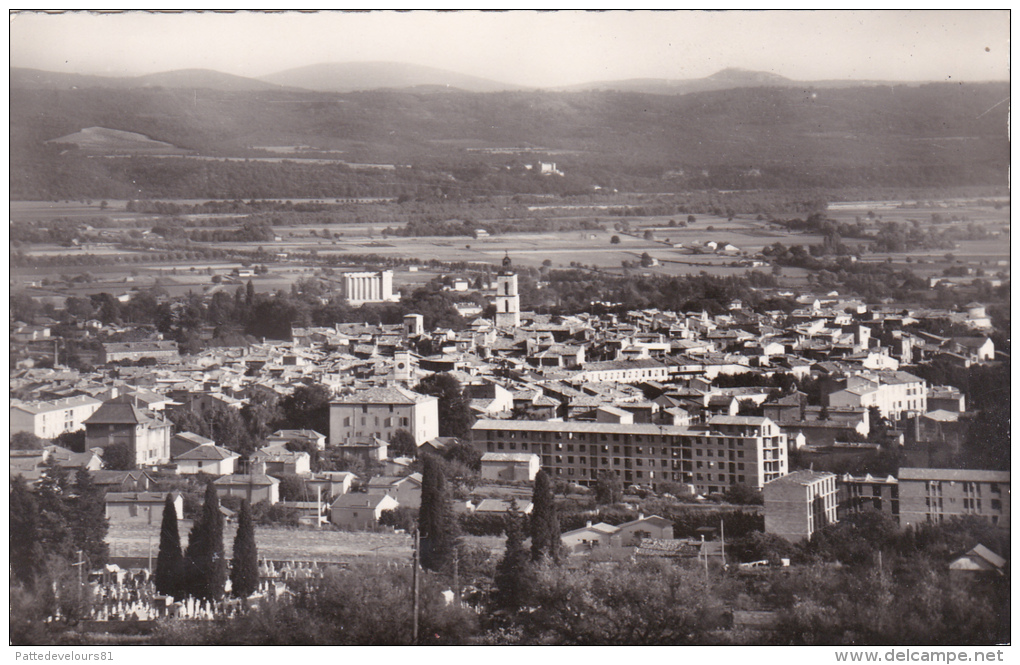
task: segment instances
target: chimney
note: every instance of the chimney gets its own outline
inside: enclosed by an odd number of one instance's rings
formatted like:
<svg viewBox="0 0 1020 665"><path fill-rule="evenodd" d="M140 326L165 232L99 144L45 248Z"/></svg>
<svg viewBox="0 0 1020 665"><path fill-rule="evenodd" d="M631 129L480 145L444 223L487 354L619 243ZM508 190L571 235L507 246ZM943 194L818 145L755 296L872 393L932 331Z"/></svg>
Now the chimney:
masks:
<svg viewBox="0 0 1020 665"><path fill-rule="evenodd" d="M586 528L590 528L592 527L592 523L589 519L586 524Z"/></svg>
<svg viewBox="0 0 1020 665"><path fill-rule="evenodd" d="M643 513L639 513L638 518L637 518L639 521L644 519L645 517Z"/></svg>

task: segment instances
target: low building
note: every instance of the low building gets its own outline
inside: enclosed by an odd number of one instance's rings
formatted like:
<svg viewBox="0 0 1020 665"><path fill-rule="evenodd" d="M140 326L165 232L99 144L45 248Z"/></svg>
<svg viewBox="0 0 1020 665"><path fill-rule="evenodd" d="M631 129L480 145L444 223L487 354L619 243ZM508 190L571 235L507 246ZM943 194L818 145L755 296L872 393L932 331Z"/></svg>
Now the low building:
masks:
<svg viewBox="0 0 1020 665"><path fill-rule="evenodd" d="M597 549L603 549L622 546L615 526L604 523L593 524L589 521L585 527L566 532L561 535L562 550L570 554L582 554Z"/></svg>
<svg viewBox="0 0 1020 665"><path fill-rule="evenodd" d="M540 457L532 453L507 453L487 452L482 455L481 462L481 479L509 482L525 481L529 482L533 481L541 467Z"/></svg>
<svg viewBox="0 0 1020 665"><path fill-rule="evenodd" d="M637 519L618 525L616 532L620 539L621 545L625 547L638 547L643 539L669 540L673 538L673 522L657 515L647 516L641 514Z"/></svg>
<svg viewBox="0 0 1020 665"><path fill-rule="evenodd" d="M279 501L279 480L263 474L235 474L221 477L213 482L220 498L234 496L247 500L252 504L267 501L271 506Z"/></svg>
<svg viewBox="0 0 1020 665"><path fill-rule="evenodd" d="M364 488L368 494L377 495L384 494L390 496L399 502L400 506L415 508L420 507L421 499L422 477L420 473L413 473L404 477L381 476L370 479Z"/></svg>
<svg viewBox="0 0 1020 665"><path fill-rule="evenodd" d="M267 446L285 446L290 443L305 444L315 449L324 450L326 446L326 436L314 430L304 429L298 430L279 430L270 435L266 440Z"/></svg>
<svg viewBox="0 0 1020 665"><path fill-rule="evenodd" d="M951 575L980 575L991 574L997 576L1005 575L1007 560L982 545L978 544L968 551L953 558L949 565Z"/></svg>
<svg viewBox="0 0 1020 665"><path fill-rule="evenodd" d="M309 453L302 451L291 451L281 447L271 447L267 446L250 455L249 462L255 468L268 475L274 476L285 475L308 475L310 471L311 457Z"/></svg>
<svg viewBox="0 0 1020 665"><path fill-rule="evenodd" d="M336 497L350 492L354 481L357 480L357 476L349 472L319 472L306 480L306 485L310 491L318 490L321 497L325 498L332 497Z"/></svg>
<svg viewBox="0 0 1020 665"><path fill-rule="evenodd" d="M105 515L111 524L141 524L152 525L161 523L168 492L106 492L105 497ZM174 491L172 500L179 520L183 515L183 495Z"/></svg>
<svg viewBox="0 0 1020 665"><path fill-rule="evenodd" d="M516 502L516 510L521 514L527 515L532 513L533 507L533 502L526 500L516 501L497 499L482 499L475 508L471 511L476 514L504 514L509 513Z"/></svg>
<svg viewBox="0 0 1020 665"><path fill-rule="evenodd" d="M359 458L368 461L385 461L388 457L388 442L384 440L374 437L351 437L332 445L333 448L346 456Z"/></svg>
<svg viewBox="0 0 1020 665"><path fill-rule="evenodd" d="M97 470L91 472L94 485L109 492L145 492L154 490L157 486L157 480L144 471L138 470Z"/></svg>
<svg viewBox="0 0 1020 665"><path fill-rule="evenodd" d="M1010 473L1003 471L960 469L939 469L903 467L899 469L900 525L904 527L925 524L937 524L954 517L973 516L980 517L1003 529L1009 529L1010 511Z"/></svg>
<svg viewBox="0 0 1020 665"><path fill-rule="evenodd" d="M353 493L343 495L336 499L330 509L330 521L334 524L347 529L364 530L378 527L381 514L387 510L393 510L400 506L397 500L387 494L375 494Z"/></svg>
<svg viewBox="0 0 1020 665"><path fill-rule="evenodd" d="M138 342L126 342L104 343L98 358L99 364L104 365L112 362L126 360L137 361L145 358L149 358L164 362L177 361L180 357L177 342L173 341L142 341Z"/></svg>
<svg viewBox="0 0 1020 665"><path fill-rule="evenodd" d="M176 457L177 473L181 475L206 474L216 476L230 475L234 473L236 460L241 456L228 449L218 446L213 443L207 443L198 446Z"/></svg>
<svg viewBox="0 0 1020 665"><path fill-rule="evenodd" d="M779 536L792 542L809 539L814 532L829 524L837 522L837 501L836 474L806 470L798 470L765 484L763 489L765 521L765 531Z"/></svg>

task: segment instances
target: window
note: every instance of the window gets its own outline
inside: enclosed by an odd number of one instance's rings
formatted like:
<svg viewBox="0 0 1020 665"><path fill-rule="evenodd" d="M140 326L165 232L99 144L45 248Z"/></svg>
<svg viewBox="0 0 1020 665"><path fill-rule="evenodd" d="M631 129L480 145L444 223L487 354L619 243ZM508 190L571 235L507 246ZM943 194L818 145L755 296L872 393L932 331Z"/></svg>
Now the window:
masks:
<svg viewBox="0 0 1020 665"><path fill-rule="evenodd" d="M364 405L362 405L362 413L364 414L368 412L368 405L366 404Z"/></svg>

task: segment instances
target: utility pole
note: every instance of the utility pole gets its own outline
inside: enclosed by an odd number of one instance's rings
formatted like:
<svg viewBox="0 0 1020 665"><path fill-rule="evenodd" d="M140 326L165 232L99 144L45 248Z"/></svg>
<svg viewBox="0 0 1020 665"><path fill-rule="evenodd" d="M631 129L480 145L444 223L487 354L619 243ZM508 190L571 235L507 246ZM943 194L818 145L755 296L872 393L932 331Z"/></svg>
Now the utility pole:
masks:
<svg viewBox="0 0 1020 665"><path fill-rule="evenodd" d="M725 548L725 539L724 522L722 518L720 518L721 547L721 554L722 562L724 571L726 567Z"/></svg>
<svg viewBox="0 0 1020 665"><path fill-rule="evenodd" d="M460 595L459 572L459 552L455 547L454 551L453 586L454 597L458 606L460 605Z"/></svg>
<svg viewBox="0 0 1020 665"><path fill-rule="evenodd" d="M414 534L412 564L412 644L417 645L418 641L419 588L419 569L420 547L420 535L419 530L415 527Z"/></svg>
<svg viewBox="0 0 1020 665"><path fill-rule="evenodd" d="M150 575L152 572L152 562L151 533L148 536L148 568Z"/></svg>

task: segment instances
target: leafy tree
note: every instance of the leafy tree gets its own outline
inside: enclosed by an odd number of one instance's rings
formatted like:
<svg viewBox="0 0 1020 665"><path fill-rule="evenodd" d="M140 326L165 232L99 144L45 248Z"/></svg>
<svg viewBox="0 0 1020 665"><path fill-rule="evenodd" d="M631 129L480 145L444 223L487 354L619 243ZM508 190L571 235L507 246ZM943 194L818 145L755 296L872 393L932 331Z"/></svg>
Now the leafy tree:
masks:
<svg viewBox="0 0 1020 665"><path fill-rule="evenodd" d="M157 593L172 596L176 598L185 595L183 587L183 558L178 527L178 518L172 492L167 494L163 512L160 534L160 541L155 573L155 588Z"/></svg>
<svg viewBox="0 0 1020 665"><path fill-rule="evenodd" d="M31 432L21 431L13 434L10 438L10 448L13 450L40 450L46 445L46 441Z"/></svg>
<svg viewBox="0 0 1020 665"><path fill-rule="evenodd" d="M29 589L33 588L36 576L40 569L42 554L39 541L38 524L39 507L24 478L19 475L12 480L9 500L10 566L13 580L19 581Z"/></svg>
<svg viewBox="0 0 1020 665"><path fill-rule="evenodd" d="M281 474L276 477L280 480L279 491L280 500L287 501L302 501L307 500L307 493L303 477L293 474Z"/></svg>
<svg viewBox="0 0 1020 665"><path fill-rule="evenodd" d="M724 497L726 501L733 504L748 505L763 505L763 497L762 492L744 484L737 484L728 486L724 493Z"/></svg>
<svg viewBox="0 0 1020 665"><path fill-rule="evenodd" d="M649 267L653 265L653 260L651 256L648 252L643 252L640 258L640 262L642 267Z"/></svg>
<svg viewBox="0 0 1020 665"><path fill-rule="evenodd" d="M223 520L216 488L213 483L209 483L206 488L205 499L200 517L189 535L189 542L185 556L185 580L189 594L200 599L209 600L222 598L227 577L227 562L224 555L223 532Z"/></svg>
<svg viewBox="0 0 1020 665"><path fill-rule="evenodd" d="M74 554L72 549L69 524L70 514L67 497L69 483L67 470L57 465L49 465L44 471L36 487L35 497L38 508L37 532L41 552L70 560Z"/></svg>
<svg viewBox="0 0 1020 665"><path fill-rule="evenodd" d="M322 433L329 433L329 409L331 394L327 388L319 384L314 384L310 386L299 386L289 395L283 398L280 405L283 411L286 427L293 429L309 429Z"/></svg>
<svg viewBox="0 0 1020 665"><path fill-rule="evenodd" d="M530 523L532 545L531 550L532 559L537 561L546 556L557 562L560 560L561 542L559 523L552 484L548 475L544 470L540 470L535 478L532 502L533 506Z"/></svg>
<svg viewBox="0 0 1020 665"><path fill-rule="evenodd" d="M535 576L528 552L524 546L524 532L522 526L522 518L514 502L505 518L506 544L504 555L497 567L494 579L496 588L494 600L497 607L511 611L516 611L528 604L534 592Z"/></svg>
<svg viewBox="0 0 1020 665"><path fill-rule="evenodd" d="M613 235L610 240L610 244L620 244L621 240L619 236L617 235Z"/></svg>
<svg viewBox="0 0 1020 665"><path fill-rule="evenodd" d="M283 418L283 412L280 406L280 401L276 394L267 390L255 390L241 410L241 415L247 428L253 447L259 447L273 431L273 426Z"/></svg>
<svg viewBox="0 0 1020 665"><path fill-rule="evenodd" d="M469 436L474 420L470 410L469 401L463 393L459 380L447 373L432 374L425 378L415 387L415 391L424 394L438 397L439 425L439 436L451 436L465 439Z"/></svg>
<svg viewBox="0 0 1020 665"><path fill-rule="evenodd" d="M54 439L55 444L77 453L81 453L85 452L86 434L84 428L73 432L63 432Z"/></svg>
<svg viewBox="0 0 1020 665"><path fill-rule="evenodd" d="M633 564L622 564L611 569L571 570L564 567L551 567L539 572L533 605L538 609L525 617L526 632L535 643L587 645L677 645L702 643L708 633L723 625L723 609L705 576L695 569L676 566L664 561L649 560Z"/></svg>
<svg viewBox="0 0 1020 665"><path fill-rule="evenodd" d="M108 520L105 515L105 491L95 485L90 472L83 468L77 471L74 486L74 496L71 502L69 520L70 531L73 548L82 552L92 567L100 567L106 564L110 548L105 541L108 529Z"/></svg>
<svg viewBox="0 0 1020 665"><path fill-rule="evenodd" d="M452 564L459 537L457 530L457 524L454 518L441 461L432 455L425 455L423 459L421 502L418 522L421 541L421 564L425 569L437 571L447 570Z"/></svg>
<svg viewBox="0 0 1020 665"><path fill-rule="evenodd" d="M233 546L233 557L230 574L233 595L239 597L246 598L257 590L259 579L257 547L255 537L250 505L247 501L242 501L238 519L238 527Z"/></svg>
<svg viewBox="0 0 1020 665"><path fill-rule="evenodd" d="M417 454L417 446L414 438L406 429L397 429L390 438L388 449L388 454L392 457L415 457Z"/></svg>
<svg viewBox="0 0 1020 665"><path fill-rule="evenodd" d="M441 450L442 457L449 462L455 462L461 464L472 472L476 474L480 472L481 460L482 454L473 445L457 442Z"/></svg>
<svg viewBox="0 0 1020 665"><path fill-rule="evenodd" d="M599 505L610 505L618 503L622 500L623 492L623 485L619 478L609 472L601 472L594 488L596 503Z"/></svg>
<svg viewBox="0 0 1020 665"><path fill-rule="evenodd" d="M135 447L131 442L124 441L115 443L105 447L102 456L105 469L120 470L132 470L136 468L136 458Z"/></svg>

